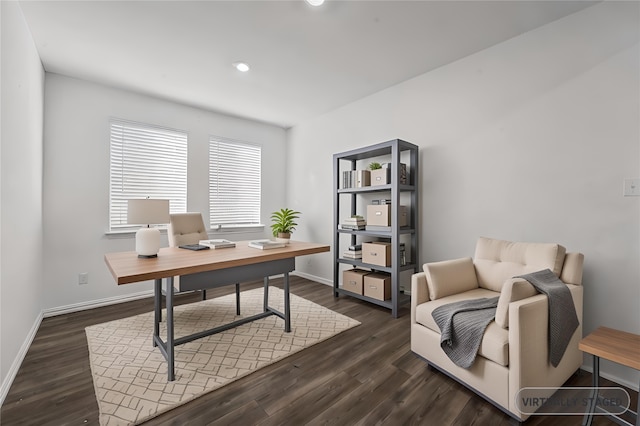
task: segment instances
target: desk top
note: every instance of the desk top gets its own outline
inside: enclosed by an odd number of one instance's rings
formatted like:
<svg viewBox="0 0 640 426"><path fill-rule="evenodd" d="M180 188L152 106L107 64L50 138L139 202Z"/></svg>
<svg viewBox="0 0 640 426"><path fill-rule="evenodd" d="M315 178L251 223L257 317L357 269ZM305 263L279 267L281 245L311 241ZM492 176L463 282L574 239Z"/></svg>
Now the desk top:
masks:
<svg viewBox="0 0 640 426"><path fill-rule="evenodd" d="M111 253L105 254L105 261L118 285L182 275L248 265L329 251L329 245L292 241L284 248L262 250L247 246L249 241L238 241L235 248L226 248L195 251L171 247L161 248L157 258L138 258L136 251Z"/></svg>
<svg viewBox="0 0 640 426"><path fill-rule="evenodd" d="M580 341L579 345L579 349L583 351L634 369L640 370L640 335L621 331L605 327L600 327L594 331Z"/></svg>

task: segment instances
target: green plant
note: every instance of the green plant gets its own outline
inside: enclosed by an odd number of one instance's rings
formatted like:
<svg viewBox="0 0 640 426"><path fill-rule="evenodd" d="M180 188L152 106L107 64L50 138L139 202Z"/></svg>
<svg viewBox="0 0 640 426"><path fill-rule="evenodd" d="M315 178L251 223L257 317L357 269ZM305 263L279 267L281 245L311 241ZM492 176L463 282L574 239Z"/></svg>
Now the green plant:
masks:
<svg viewBox="0 0 640 426"><path fill-rule="evenodd" d="M277 236L280 233L291 233L295 228L298 224L294 221L299 218L300 212L292 210L288 208L284 208L272 213L271 216L272 223L271 227L273 236Z"/></svg>
<svg viewBox="0 0 640 426"><path fill-rule="evenodd" d="M369 169L371 170L375 170L383 168L381 167L383 166L379 163L377 162L373 162L369 164Z"/></svg>

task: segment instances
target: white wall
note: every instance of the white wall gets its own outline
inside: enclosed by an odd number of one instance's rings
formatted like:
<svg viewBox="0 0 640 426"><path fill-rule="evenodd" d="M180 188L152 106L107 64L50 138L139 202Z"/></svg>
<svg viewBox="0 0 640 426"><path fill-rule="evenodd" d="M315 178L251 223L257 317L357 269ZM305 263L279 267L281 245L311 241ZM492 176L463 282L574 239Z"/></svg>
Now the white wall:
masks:
<svg viewBox="0 0 640 426"><path fill-rule="evenodd" d="M33 41L19 6L16 2L2 1L0 5L1 15L1 100L0 191L1 197L0 241L0 384L0 404L3 399L41 319L43 279L42 266L42 200L43 110L44 72Z"/></svg>
<svg viewBox="0 0 640 426"><path fill-rule="evenodd" d="M332 153L400 137L421 147L421 263L473 255L476 238L482 236L521 241L559 242L572 251L581 251L585 255L584 282L585 290L584 333L603 325L640 334L640 197L622 197L623 178L640 177L639 85L638 2L605 2L393 87L292 128L289 132L289 176L287 194L289 205L302 211L311 227L300 227L299 238L332 243ZM636 371L602 362L603 373L636 388L640 377ZM302 272L332 280L331 255L315 256L312 264L302 266Z"/></svg>
<svg viewBox="0 0 640 426"><path fill-rule="evenodd" d="M44 219L45 275L46 280L43 297L45 311L55 313L87 304L150 291L152 286L150 282L117 286L104 263L104 253L135 249L134 235L110 236L104 234L108 227L109 183L109 117L115 117L188 131L188 210L202 212L207 224L208 216L208 136L213 135L262 144L263 164L262 199L263 223L268 224L268 213L284 205L285 170L279 165L285 154L286 131L281 128L252 121L239 119L152 98L54 74L47 73L45 91ZM228 238L238 240L268 236L260 231L256 233L224 234ZM78 275L81 271L89 273L89 285L78 286ZM163 244L168 244L164 235Z"/></svg>

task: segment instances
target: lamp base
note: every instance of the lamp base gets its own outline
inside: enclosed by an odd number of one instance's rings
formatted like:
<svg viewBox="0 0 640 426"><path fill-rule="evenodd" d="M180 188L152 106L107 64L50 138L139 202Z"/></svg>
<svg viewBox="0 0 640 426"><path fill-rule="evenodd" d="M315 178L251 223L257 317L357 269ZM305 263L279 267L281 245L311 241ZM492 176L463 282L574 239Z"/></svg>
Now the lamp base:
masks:
<svg viewBox="0 0 640 426"><path fill-rule="evenodd" d="M160 231L156 228L146 227L144 228L140 228L136 233L136 251L139 258L155 258L160 248Z"/></svg>

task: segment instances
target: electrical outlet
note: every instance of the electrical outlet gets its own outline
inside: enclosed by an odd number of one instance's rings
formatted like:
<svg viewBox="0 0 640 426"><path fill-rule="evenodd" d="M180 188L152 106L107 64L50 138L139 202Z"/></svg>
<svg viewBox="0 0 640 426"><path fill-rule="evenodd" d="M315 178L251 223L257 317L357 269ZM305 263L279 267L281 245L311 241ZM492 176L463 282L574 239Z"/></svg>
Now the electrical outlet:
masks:
<svg viewBox="0 0 640 426"><path fill-rule="evenodd" d="M640 196L640 178L624 178L623 196Z"/></svg>
<svg viewBox="0 0 640 426"><path fill-rule="evenodd" d="M89 281L88 273L80 273L78 277L78 284L81 285L86 285L90 282Z"/></svg>

